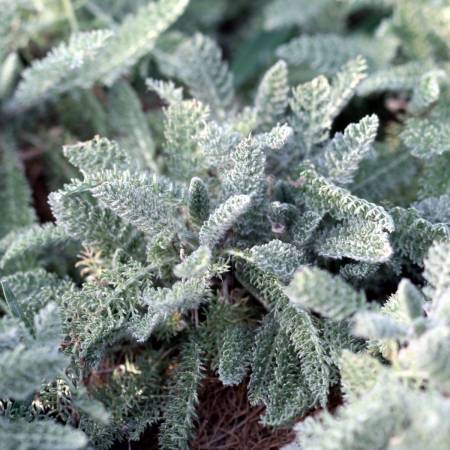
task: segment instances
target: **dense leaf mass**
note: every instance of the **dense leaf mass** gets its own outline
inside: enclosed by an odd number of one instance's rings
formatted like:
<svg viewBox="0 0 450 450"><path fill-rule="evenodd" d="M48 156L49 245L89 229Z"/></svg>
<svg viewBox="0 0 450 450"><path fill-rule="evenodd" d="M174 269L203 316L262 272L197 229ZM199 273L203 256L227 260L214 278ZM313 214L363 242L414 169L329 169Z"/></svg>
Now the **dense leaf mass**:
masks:
<svg viewBox="0 0 450 450"><path fill-rule="evenodd" d="M450 4L443 0L88 0L0 0L0 425L0 450L103 450L137 441L151 428L163 450L189 449L201 424L199 391L211 373L225 386L243 385L263 427L293 429L297 436L290 450L450 449L450 131Z"/></svg>

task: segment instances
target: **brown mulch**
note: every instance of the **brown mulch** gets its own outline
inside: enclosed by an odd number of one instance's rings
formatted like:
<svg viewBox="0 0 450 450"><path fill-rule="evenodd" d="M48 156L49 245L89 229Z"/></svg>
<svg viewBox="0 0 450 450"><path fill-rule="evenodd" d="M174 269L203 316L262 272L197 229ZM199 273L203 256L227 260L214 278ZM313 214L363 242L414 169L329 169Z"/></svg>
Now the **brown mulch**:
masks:
<svg viewBox="0 0 450 450"><path fill-rule="evenodd" d="M199 394L199 403L197 407L198 417L196 424L196 436L190 444L190 450L277 450L293 441L295 435L292 430L285 428L275 430L261 425L259 421L260 416L264 411L264 407L252 407L249 403L247 397L247 381L237 386L229 387L223 386L219 379L210 373L205 379ZM155 426L146 431L139 442L133 443L125 443L115 446L113 450L158 450L157 437L159 427Z"/></svg>
<svg viewBox="0 0 450 450"><path fill-rule="evenodd" d="M278 450L293 441L295 435L292 430L285 428L275 430L261 425L259 421L260 416L264 411L264 407L252 407L249 403L247 397L247 380L238 386L228 387L223 386L216 376L209 374L204 381L199 393L198 416L196 423L196 436L190 444L190 450ZM158 426L153 426L144 433L139 442L126 442L114 446L113 450L158 450Z"/></svg>
<svg viewBox="0 0 450 450"><path fill-rule="evenodd" d="M289 429L280 429L276 430L262 426L259 422L260 416L264 410L262 406L252 407L249 403L247 397L247 382L243 383L237 386L229 387L223 386L216 376L210 375L204 381L199 397L198 417L196 438L191 442L190 450L278 450L285 445L293 441L295 434Z"/></svg>

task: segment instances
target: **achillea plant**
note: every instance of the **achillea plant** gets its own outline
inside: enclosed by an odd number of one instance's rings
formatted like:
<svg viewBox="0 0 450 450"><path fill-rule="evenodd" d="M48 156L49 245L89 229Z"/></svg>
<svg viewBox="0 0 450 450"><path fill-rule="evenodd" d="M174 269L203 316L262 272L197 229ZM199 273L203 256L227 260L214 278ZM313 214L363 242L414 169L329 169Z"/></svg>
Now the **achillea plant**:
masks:
<svg viewBox="0 0 450 450"><path fill-rule="evenodd" d="M260 423L273 428L295 426L298 438L292 449L447 449L450 445L448 385L450 380L449 327L450 281L450 128L448 124L450 8L445 1L342 0L237 2L195 0L43 2L0 0L4 13L0 23L1 170L0 263L2 291L0 329L0 449L109 449L117 442L137 441L150 426L158 427L160 449L187 449L196 433L199 389L208 371L213 371L226 387L247 383L249 403L264 407ZM21 161L31 146L42 152L54 223L39 223ZM342 392L342 407L328 413L330 393ZM219 26L224 15L239 31L231 36ZM228 63L219 42L228 48Z"/></svg>

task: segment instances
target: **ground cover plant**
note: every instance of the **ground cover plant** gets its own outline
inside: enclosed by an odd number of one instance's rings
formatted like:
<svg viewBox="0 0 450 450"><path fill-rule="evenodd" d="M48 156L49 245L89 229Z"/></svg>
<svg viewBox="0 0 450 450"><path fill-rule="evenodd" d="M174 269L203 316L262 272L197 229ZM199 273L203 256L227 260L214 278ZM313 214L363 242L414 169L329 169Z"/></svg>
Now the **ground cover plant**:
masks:
<svg viewBox="0 0 450 450"><path fill-rule="evenodd" d="M61 450L127 448L196 449L213 448L366 449L447 449L450 445L450 141L450 3L446 0L190 0L0 0L0 213L0 449Z"/></svg>

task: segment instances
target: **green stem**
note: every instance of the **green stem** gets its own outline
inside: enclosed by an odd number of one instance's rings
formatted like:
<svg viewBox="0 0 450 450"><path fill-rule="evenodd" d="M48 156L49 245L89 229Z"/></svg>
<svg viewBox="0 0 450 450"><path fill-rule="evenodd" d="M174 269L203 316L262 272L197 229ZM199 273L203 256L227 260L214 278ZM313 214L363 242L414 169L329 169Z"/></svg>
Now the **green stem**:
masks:
<svg viewBox="0 0 450 450"><path fill-rule="evenodd" d="M92 1L88 1L85 6L86 9L96 18L102 22L108 27L113 29L117 28L118 24L114 21L114 19L100 8L93 2Z"/></svg>
<svg viewBox="0 0 450 450"><path fill-rule="evenodd" d="M73 32L77 32L79 31L79 27L78 23L71 0L62 0L65 13L71 27L72 31Z"/></svg>

